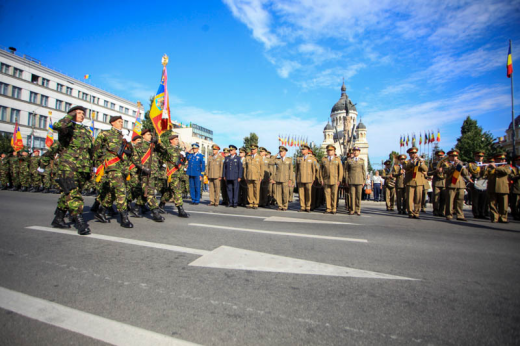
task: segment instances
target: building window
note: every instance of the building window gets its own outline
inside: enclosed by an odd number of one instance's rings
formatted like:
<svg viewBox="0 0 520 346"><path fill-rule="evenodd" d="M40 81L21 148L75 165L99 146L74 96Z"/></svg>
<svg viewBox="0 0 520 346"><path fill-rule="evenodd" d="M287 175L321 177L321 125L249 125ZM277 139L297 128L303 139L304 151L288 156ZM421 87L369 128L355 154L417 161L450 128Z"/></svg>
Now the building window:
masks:
<svg viewBox="0 0 520 346"><path fill-rule="evenodd" d="M128 120L124 120L124 127L127 128L128 128Z"/></svg>
<svg viewBox="0 0 520 346"><path fill-rule="evenodd" d="M51 82L47 79L46 78L42 78L41 85L47 87L49 87L49 82Z"/></svg>
<svg viewBox="0 0 520 346"><path fill-rule="evenodd" d="M123 106L119 106L119 112L123 113L122 112L124 111L124 107Z"/></svg>
<svg viewBox="0 0 520 346"><path fill-rule="evenodd" d="M4 83L1 83L0 81L0 94L4 95L8 95L8 89L9 85Z"/></svg>
<svg viewBox="0 0 520 346"><path fill-rule="evenodd" d="M55 108L59 110L61 110L62 109L63 101L56 99L56 104Z"/></svg>
<svg viewBox="0 0 520 346"><path fill-rule="evenodd" d="M14 86L12 88L12 95L10 95L14 98L20 99L21 97L21 93L22 89Z"/></svg>
<svg viewBox="0 0 520 346"><path fill-rule="evenodd" d="M0 63L1 72L6 74L9 73L9 70L11 66L4 63Z"/></svg>
<svg viewBox="0 0 520 346"><path fill-rule="evenodd" d="M32 113L28 113L28 126L32 126L35 125L36 121L36 114Z"/></svg>
<svg viewBox="0 0 520 346"><path fill-rule="evenodd" d="M110 106L111 109L115 109L115 103L111 103Z"/></svg>
<svg viewBox="0 0 520 346"><path fill-rule="evenodd" d="M72 105L71 104L71 103L66 102L65 105L65 112L68 112Z"/></svg>
<svg viewBox="0 0 520 346"><path fill-rule="evenodd" d="M134 109L132 112L133 117L134 116L136 116L136 112Z"/></svg>
<svg viewBox="0 0 520 346"><path fill-rule="evenodd" d="M7 107L1 106L0 107L0 121L6 121L7 119Z"/></svg>
<svg viewBox="0 0 520 346"><path fill-rule="evenodd" d="M29 102L34 103L36 103L37 102L37 98L38 94L31 91L30 93Z"/></svg>
<svg viewBox="0 0 520 346"><path fill-rule="evenodd" d="M82 94L82 99L88 101L89 97L89 95L85 93Z"/></svg>
<svg viewBox="0 0 520 346"><path fill-rule="evenodd" d="M34 83L38 84L39 80L40 77L34 74L32 74L31 81L33 83Z"/></svg>
<svg viewBox="0 0 520 346"><path fill-rule="evenodd" d="M17 119L19 119L20 114L20 110L15 109L11 108L10 121L11 122L13 123L17 121Z"/></svg>
<svg viewBox="0 0 520 346"><path fill-rule="evenodd" d="M68 87L66 87L66 94L71 95L72 95L72 88Z"/></svg>
<svg viewBox="0 0 520 346"><path fill-rule="evenodd" d="M39 128L43 128L44 130L47 126L47 117L42 115L40 115L39 120Z"/></svg>
<svg viewBox="0 0 520 346"><path fill-rule="evenodd" d="M103 118L102 121L106 123L108 122L108 114L103 114Z"/></svg>
<svg viewBox="0 0 520 346"><path fill-rule="evenodd" d="M129 114L129 109L127 108L125 108L124 112L126 113L124 114Z"/></svg>
<svg viewBox="0 0 520 346"><path fill-rule="evenodd" d="M34 137L33 135L32 139L34 140L34 143L31 143L31 135L28 135L26 144L27 143L30 148L31 146L36 149L36 148L41 149L45 148L45 138L39 137Z"/></svg>
<svg viewBox="0 0 520 346"><path fill-rule="evenodd" d="M104 107L108 107L107 108L109 107L109 102L106 100L104 100Z"/></svg>
<svg viewBox="0 0 520 346"><path fill-rule="evenodd" d="M23 76L23 71L21 69L15 68L14 67L13 75L18 78L22 78Z"/></svg>
<svg viewBox="0 0 520 346"><path fill-rule="evenodd" d="M57 86L57 88L56 88L58 92L63 92L63 87L64 87L63 85L58 83Z"/></svg>
<svg viewBox="0 0 520 346"><path fill-rule="evenodd" d="M47 96L41 95L40 104L43 106L47 107L48 105L48 101L49 97Z"/></svg>

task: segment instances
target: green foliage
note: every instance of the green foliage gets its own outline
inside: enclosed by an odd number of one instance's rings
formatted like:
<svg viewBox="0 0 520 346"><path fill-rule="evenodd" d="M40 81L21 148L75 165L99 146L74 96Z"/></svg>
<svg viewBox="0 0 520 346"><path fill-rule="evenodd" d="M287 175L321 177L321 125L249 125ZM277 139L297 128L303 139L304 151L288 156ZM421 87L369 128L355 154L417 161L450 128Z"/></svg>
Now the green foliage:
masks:
<svg viewBox="0 0 520 346"><path fill-rule="evenodd" d="M8 134L4 134L0 136L0 153L4 153L9 154L13 152L14 151L12 147L11 146L11 140L12 136Z"/></svg>
<svg viewBox="0 0 520 346"><path fill-rule="evenodd" d="M461 136L457 139L457 143L455 147L460 152L459 159L464 162L469 162L474 160L474 151L484 151L487 158L492 157L499 152L499 149L493 145L494 139L490 132L484 132L482 128L478 126L477 121L468 116L464 121L461 127Z"/></svg>
<svg viewBox="0 0 520 346"><path fill-rule="evenodd" d="M259 139L257 135L253 132L248 136L244 137L243 147L247 149L245 150L250 150L252 144L258 145Z"/></svg>
<svg viewBox="0 0 520 346"><path fill-rule="evenodd" d="M367 156L368 161L367 166L367 173L370 172L374 171L373 170L373 168L371 164L370 158L371 157Z"/></svg>

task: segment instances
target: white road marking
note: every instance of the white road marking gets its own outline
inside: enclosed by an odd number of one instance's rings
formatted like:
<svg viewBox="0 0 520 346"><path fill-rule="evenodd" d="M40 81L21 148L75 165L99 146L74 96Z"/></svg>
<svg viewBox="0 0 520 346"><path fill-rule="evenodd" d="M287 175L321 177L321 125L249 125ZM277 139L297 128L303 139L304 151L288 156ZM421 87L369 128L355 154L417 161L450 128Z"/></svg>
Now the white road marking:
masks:
<svg viewBox="0 0 520 346"><path fill-rule="evenodd" d="M419 280L415 279L350 268L298 259L230 247L222 246L201 257L188 265L192 266L227 269L259 271L268 272L287 273L349 277L380 279L407 280Z"/></svg>
<svg viewBox="0 0 520 346"><path fill-rule="evenodd" d="M264 219L268 217L266 216L253 216L247 215L229 214L224 213L208 212L197 211L185 210L189 213L207 214L211 215L224 216L245 217L243 218L255 218Z"/></svg>
<svg viewBox="0 0 520 346"><path fill-rule="evenodd" d="M192 223L187 224L190 226L205 227L226 230L246 232L266 234L274 235L289 236L308 238L322 239L333 240L347 241L356 242L364 242L364 243L368 242L366 239L350 238L339 237L325 236L306 234L295 233L260 230L241 228L222 226L204 224Z"/></svg>
<svg viewBox="0 0 520 346"><path fill-rule="evenodd" d="M304 223L332 224L343 225L359 225L361 224L343 222L335 221L317 220L313 219L304 219L290 218L274 216L272 216L267 218L263 221L274 222L283 222Z"/></svg>
<svg viewBox="0 0 520 346"><path fill-rule="evenodd" d="M178 339L130 325L112 320L71 308L55 303L0 287L0 307L35 320L93 338L114 345L198 345L193 343Z"/></svg>
<svg viewBox="0 0 520 346"><path fill-rule="evenodd" d="M197 249L176 246L167 244L155 243L144 241L118 237L109 236L97 234L93 234L86 236L80 236L86 239L92 238L127 244L135 245L166 250L185 253L197 255L203 255L208 253L209 251ZM79 236L74 230L68 231L54 228L38 226L31 226L25 228L44 231L75 236Z"/></svg>

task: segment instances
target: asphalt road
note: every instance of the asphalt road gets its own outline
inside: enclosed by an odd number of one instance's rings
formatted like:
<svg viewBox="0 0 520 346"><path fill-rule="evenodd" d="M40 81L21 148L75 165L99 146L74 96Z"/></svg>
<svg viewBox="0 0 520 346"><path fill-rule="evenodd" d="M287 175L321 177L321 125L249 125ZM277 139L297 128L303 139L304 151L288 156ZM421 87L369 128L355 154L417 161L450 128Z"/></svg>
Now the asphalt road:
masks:
<svg viewBox="0 0 520 346"><path fill-rule="evenodd" d="M166 223L155 223L149 218L130 218L136 228L123 230L114 218L109 225L95 222L88 210L94 198L86 197L86 214L93 236L77 237L74 229L56 232L50 227L58 195L0 191L0 344L12 345L119 344L180 344L184 341L205 345L512 345L520 343L520 223L494 224L484 220L473 220L466 209L469 222L448 221L431 216L431 208L417 220L385 211L384 203L364 202L361 216L324 215L320 212L297 214L295 202L287 212L263 209L208 207L206 195L199 206L184 205L191 215L189 219L178 218L172 205L167 205Z"/></svg>

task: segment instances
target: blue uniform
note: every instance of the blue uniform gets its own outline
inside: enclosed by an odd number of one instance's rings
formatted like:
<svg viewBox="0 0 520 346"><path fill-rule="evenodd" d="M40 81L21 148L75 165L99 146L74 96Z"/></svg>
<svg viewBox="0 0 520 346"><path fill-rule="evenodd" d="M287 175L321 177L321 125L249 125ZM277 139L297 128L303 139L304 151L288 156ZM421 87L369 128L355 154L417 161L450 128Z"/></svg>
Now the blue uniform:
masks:
<svg viewBox="0 0 520 346"><path fill-rule="evenodd" d="M243 168L241 158L237 155L233 156L235 157L229 156L224 159L223 176L226 180L227 189L228 195L230 202L230 206L237 206L238 202L239 183L238 179L242 177L243 172Z"/></svg>
<svg viewBox="0 0 520 346"><path fill-rule="evenodd" d="M205 171L205 167L204 156L200 153L188 153L187 155L188 165L187 174L189 177L190 195L193 203L199 203L201 196L201 177L203 177Z"/></svg>

